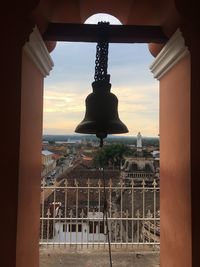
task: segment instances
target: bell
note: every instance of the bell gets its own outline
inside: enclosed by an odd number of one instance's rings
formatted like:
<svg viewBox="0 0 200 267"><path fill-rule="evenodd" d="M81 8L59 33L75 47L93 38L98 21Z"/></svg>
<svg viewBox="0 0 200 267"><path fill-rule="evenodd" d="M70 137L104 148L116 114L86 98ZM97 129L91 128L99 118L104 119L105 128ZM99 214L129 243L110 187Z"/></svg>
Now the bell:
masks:
<svg viewBox="0 0 200 267"><path fill-rule="evenodd" d="M109 134L119 134L128 132L126 125L119 119L118 112L117 107L118 109L118 99L114 94L110 92L111 86L109 82L110 78L110 75L107 75L105 79L101 80L94 81L92 84L93 92L87 96L85 103L86 103L86 111L84 119L80 123L75 130L76 133L91 134L95 134L99 138L105 138Z"/></svg>
<svg viewBox="0 0 200 267"><path fill-rule="evenodd" d="M86 112L83 121L76 127L75 131L76 133L91 134L96 134L97 137L100 138L100 146L104 145L103 144L103 139L109 134L114 134L127 133L128 131L127 127L122 122L119 118L118 113L118 100L116 96L110 92L111 87L110 80L110 76L107 72L108 58L108 40L105 39L103 28L102 27L100 34L100 39L97 44L96 51L95 72L94 79L95 80L92 84L93 92L87 96L86 101ZM106 22L99 22L99 26L104 26L110 23Z"/></svg>

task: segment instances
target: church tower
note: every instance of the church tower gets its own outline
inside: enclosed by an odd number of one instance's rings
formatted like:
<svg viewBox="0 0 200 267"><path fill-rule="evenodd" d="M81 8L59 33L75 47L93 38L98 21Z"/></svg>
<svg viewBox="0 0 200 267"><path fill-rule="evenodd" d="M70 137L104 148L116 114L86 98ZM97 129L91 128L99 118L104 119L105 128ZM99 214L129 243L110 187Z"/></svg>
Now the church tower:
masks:
<svg viewBox="0 0 200 267"><path fill-rule="evenodd" d="M137 151L142 151L142 136L140 132L139 132L137 136Z"/></svg>

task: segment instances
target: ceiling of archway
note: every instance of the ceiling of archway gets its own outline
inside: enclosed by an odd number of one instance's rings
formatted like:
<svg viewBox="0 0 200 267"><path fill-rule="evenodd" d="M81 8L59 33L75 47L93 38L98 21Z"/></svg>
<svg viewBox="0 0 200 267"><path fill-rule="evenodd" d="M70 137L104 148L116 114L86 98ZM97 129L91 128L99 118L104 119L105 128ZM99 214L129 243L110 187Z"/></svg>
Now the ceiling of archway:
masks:
<svg viewBox="0 0 200 267"><path fill-rule="evenodd" d="M73 23L84 23L85 20L92 15L98 13L106 13L114 16L120 20L123 24L142 25L164 25L165 22L174 24L174 21L178 19L178 14L175 9L174 0L122 0L72 0L41 0L35 12L36 16L38 15L40 18L40 22L42 16L46 21L50 22Z"/></svg>
<svg viewBox="0 0 200 267"><path fill-rule="evenodd" d="M168 38L172 35L180 24L180 17L175 5L176 0L106 0L40 0L32 14L34 20L42 35L47 30L49 23L53 22L64 23L84 23L87 18L98 13L106 13L114 16L122 22L122 24L133 25L148 25L161 26L164 33ZM160 44L150 43L149 45L151 53L155 56L159 52L162 47ZM55 41L46 41L46 45L50 53L55 48Z"/></svg>

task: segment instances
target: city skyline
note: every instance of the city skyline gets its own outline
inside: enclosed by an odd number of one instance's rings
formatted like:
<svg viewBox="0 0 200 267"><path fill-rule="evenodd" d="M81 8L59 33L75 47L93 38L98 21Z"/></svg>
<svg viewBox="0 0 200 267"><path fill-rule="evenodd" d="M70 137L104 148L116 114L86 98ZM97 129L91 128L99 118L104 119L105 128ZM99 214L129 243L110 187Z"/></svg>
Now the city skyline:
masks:
<svg viewBox="0 0 200 267"><path fill-rule="evenodd" d="M91 83L94 81L94 73L96 49L96 43L86 43L58 42L54 50L51 55L55 65L49 76L45 78L44 97L43 134L73 134L76 127L84 117L85 113L85 99L92 91ZM111 92L115 94L119 101L118 111L120 119L127 125L129 132L124 136L136 135L139 131L145 136L158 136L159 130L159 121L158 117L159 105L159 96L158 81L155 80L149 69L150 64L155 60L150 53L147 44L109 44L108 68L108 72L111 76L110 81L112 85ZM89 19L89 23L96 23L101 20L106 21L110 20L110 23L120 23L114 18L100 15Z"/></svg>

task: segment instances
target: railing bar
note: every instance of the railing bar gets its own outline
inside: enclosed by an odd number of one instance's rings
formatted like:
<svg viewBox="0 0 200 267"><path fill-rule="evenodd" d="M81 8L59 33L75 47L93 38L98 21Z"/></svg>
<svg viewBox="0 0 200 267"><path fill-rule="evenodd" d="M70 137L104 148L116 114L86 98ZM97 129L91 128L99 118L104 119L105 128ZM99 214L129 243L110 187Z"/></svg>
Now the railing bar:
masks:
<svg viewBox="0 0 200 267"><path fill-rule="evenodd" d="M101 199L101 195L100 184L100 180L99 180L98 195L98 211L100 215L100 211ZM100 222L100 216L98 219L98 242L100 242L101 229Z"/></svg>
<svg viewBox="0 0 200 267"><path fill-rule="evenodd" d="M93 225L92 229L93 241L94 244L94 233L96 229L95 230L94 217L92 221L92 227ZM94 213L94 210L93 211ZM93 245L93 247L94 247L94 246Z"/></svg>
<svg viewBox="0 0 200 267"><path fill-rule="evenodd" d="M60 218L59 219L59 234L58 232L59 240L59 248L60 246L60 233L61 227L60 229L61 225L61 221ZM61 214L59 213L59 218L60 216Z"/></svg>
<svg viewBox="0 0 200 267"><path fill-rule="evenodd" d="M135 245L148 245L146 244L154 246L155 245L160 245L160 242L154 242L156 243L152 242L148 243L134 242L135 243L130 243L129 242L130 246ZM126 242L122 243L123 242L116 242L118 243L112 242L111 241L111 245L122 245L127 246ZM89 243L85 242L79 243L73 242L69 243L66 244L69 245L67 244L71 245L75 245L77 244L82 245L80 244L86 245ZM91 246L92 244L97 245L102 245L102 243L96 242L92 243L94 242L90 242ZM39 242L40 245L46 245L47 243L48 242ZM58 242L54 242L54 245L59 245L59 243ZM65 245L65 242L61 242L60 245ZM105 245L108 245L108 242L105 242ZM51 242L50 242L47 244L51 245ZM53 245L53 242L52 243Z"/></svg>
<svg viewBox="0 0 200 267"><path fill-rule="evenodd" d="M137 220L137 243L139 243L139 220ZM138 219L139 219L139 218L138 217Z"/></svg>
<svg viewBox="0 0 200 267"><path fill-rule="evenodd" d="M87 247L88 249L89 237L89 221L87 221Z"/></svg>
<svg viewBox="0 0 200 267"><path fill-rule="evenodd" d="M121 219L123 215L122 213L123 203L122 197L123 199L122 189L123 185L123 181L121 180L120 195L120 209ZM123 240L122 239L122 220L120 220L120 236L121 244Z"/></svg>
<svg viewBox="0 0 200 267"><path fill-rule="evenodd" d="M79 199L79 193L78 184L76 180L75 179L76 187L76 217L78 217L78 213ZM78 232L78 223L76 219L76 242L77 244Z"/></svg>
<svg viewBox="0 0 200 267"><path fill-rule="evenodd" d="M115 239L114 237L115 243L115 248L116 246L116 221L114 221L114 235Z"/></svg>
<svg viewBox="0 0 200 267"><path fill-rule="evenodd" d="M132 203L131 208L132 206L131 212L131 216L133 219L134 215L134 183L132 180L131 196L132 194ZM134 222L132 219L131 224L131 239L133 243L134 231Z"/></svg>
<svg viewBox="0 0 200 267"><path fill-rule="evenodd" d="M128 243L128 220L126 220L126 238L126 243ZM126 219L128 218L128 209L126 212Z"/></svg>
<svg viewBox="0 0 200 267"><path fill-rule="evenodd" d="M153 216L155 219L156 215L156 193L155 188L156 182L154 178L154 192L153 190L154 194L154 216ZM156 222L154 219L154 241L155 243L156 232L155 228L156 224Z"/></svg>
<svg viewBox="0 0 200 267"><path fill-rule="evenodd" d="M144 219L143 217L137 218L129 218L121 217L123 218L119 217L113 217L109 218L108 216L108 220L125 220L144 221L142 220L147 221L155 221L153 220L158 221L160 221L160 218L151 218L153 217L149 218L145 217ZM75 220L79 220L83 219L80 217L76 217L70 218L72 217L68 217L64 218L61 218L61 220L71 220L69 219ZM60 219L56 217L55 218L51 217L51 218L44 217L43 219L42 217L39 219L44 220L56 220ZM90 218L84 218L84 220L89 221L93 219Z"/></svg>
<svg viewBox="0 0 200 267"><path fill-rule="evenodd" d="M78 231L78 225L77 220L75 226L76 224L76 245L77 243Z"/></svg>
<svg viewBox="0 0 200 267"><path fill-rule="evenodd" d="M88 178L88 185L87 190L88 194L87 205L87 217L89 213L89 211L90 205L89 207L90 199L90 181ZM89 220L87 224L88 224L88 225L87 229L88 227L87 232L87 244L89 240L89 233L90 229ZM88 249L88 244L87 247Z"/></svg>
<svg viewBox="0 0 200 267"><path fill-rule="evenodd" d="M83 217L84 213L83 208L81 213L82 215L81 226L82 224L81 231L81 248L83 248L83 244L82 246L83 240Z"/></svg>
<svg viewBox="0 0 200 267"><path fill-rule="evenodd" d="M56 190L54 190L53 193L54 193L54 197L53 210L53 238L55 235L55 210L56 196Z"/></svg>
<svg viewBox="0 0 200 267"><path fill-rule="evenodd" d="M112 186L111 182L111 178L110 180L109 193L109 201L110 201L109 205L110 217L112 217L112 212L111 214L112 210L112 188L111 184Z"/></svg>
<svg viewBox="0 0 200 267"><path fill-rule="evenodd" d="M65 189L65 201L64 199L65 203L64 206L65 210L65 214L64 212L65 215L64 215L66 219L67 215L67 211L68 201L68 191L66 187ZM66 243L67 236L67 232L68 228L67 230L67 224L65 220L65 238L64 236L65 240ZM65 183L66 183L67 186L67 179Z"/></svg>
<svg viewBox="0 0 200 267"><path fill-rule="evenodd" d="M145 215L145 181L143 178L143 192L142 197L143 195L142 206L142 214L144 215L142 215L144 219ZM142 235L143 241L144 244L144 235ZM141 225L144 225L144 221L143 224Z"/></svg>
<svg viewBox="0 0 200 267"><path fill-rule="evenodd" d="M68 230L70 230L70 247L72 243L72 215L74 214L72 213L73 212L72 209L70 210L70 216L71 216L71 218L70 218L70 224L68 225ZM71 228L69 229L69 228ZM70 227L69 227L70 226Z"/></svg>
<svg viewBox="0 0 200 267"><path fill-rule="evenodd" d="M48 186L44 187L41 187L41 189L53 189L51 190L56 189L73 189L77 188L74 186L66 186L68 187L64 186ZM90 186L92 187L84 186L78 186L79 189L96 189L96 186ZM120 190L122 187L116 186L118 187L111 186L113 187L107 186L104 188L109 189L116 189ZM143 186L139 187L134 187L134 190L142 190L143 188ZM126 186L122 188L125 190L131 189L130 185L129 187ZM145 187L146 190L151 190L154 188L152 187ZM155 187L156 190L158 190L161 188L159 187ZM103 187L100 187L101 190L103 190Z"/></svg>
<svg viewBox="0 0 200 267"><path fill-rule="evenodd" d="M48 248L49 235L49 215L46 216L48 216L47 225L47 246Z"/></svg>
<svg viewBox="0 0 200 267"><path fill-rule="evenodd" d="M44 202L45 198L44 191L46 189L43 189L42 194L42 217L44 217L44 206L45 200ZM44 223L42 219L41 228L41 238L43 241L44 235ZM43 177L42 184L43 182L43 186L45 182L45 177Z"/></svg>
<svg viewBox="0 0 200 267"><path fill-rule="evenodd" d="M104 240L103 239L104 247L105 249L105 243L106 245L107 238L105 238L105 235L107 237L106 232L107 234L107 229L105 227L105 218L103 221L104 237Z"/></svg>

